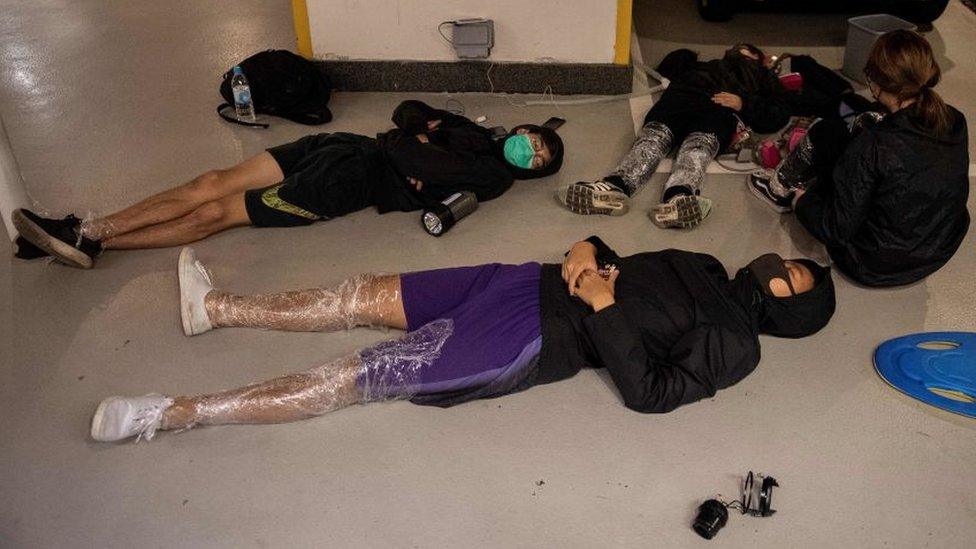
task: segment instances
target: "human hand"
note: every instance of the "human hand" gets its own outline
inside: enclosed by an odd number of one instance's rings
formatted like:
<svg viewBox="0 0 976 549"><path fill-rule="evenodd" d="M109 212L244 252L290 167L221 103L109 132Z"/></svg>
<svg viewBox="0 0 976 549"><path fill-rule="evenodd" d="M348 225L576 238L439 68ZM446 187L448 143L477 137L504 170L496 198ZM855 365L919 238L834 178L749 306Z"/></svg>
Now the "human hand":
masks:
<svg viewBox="0 0 976 549"><path fill-rule="evenodd" d="M712 101L717 104L731 109L737 112L741 111L743 104L742 98L734 94L726 92L720 92L712 96Z"/></svg>
<svg viewBox="0 0 976 549"><path fill-rule="evenodd" d="M416 137L421 143L425 143L425 144L429 143L429 139L427 135L425 134L417 134Z"/></svg>
<svg viewBox="0 0 976 549"><path fill-rule="evenodd" d="M585 270L578 278L575 295L597 312L615 303L615 283L619 275L619 270L610 271L608 278L603 278L596 270Z"/></svg>
<svg viewBox="0 0 976 549"><path fill-rule="evenodd" d="M427 125L428 131L432 131L436 130L441 122L441 121L442 120L439 119L435 120L431 120L427 122Z"/></svg>
<svg viewBox="0 0 976 549"><path fill-rule="evenodd" d="M423 182L421 180L411 177L407 177L408 181L411 186L413 186L414 190L418 192L422 190L423 186Z"/></svg>
<svg viewBox="0 0 976 549"><path fill-rule="evenodd" d="M585 241L575 243L562 264L562 277L567 284L570 295L575 295L577 279L584 271L589 270L597 271L598 267L596 261L596 247L592 244Z"/></svg>

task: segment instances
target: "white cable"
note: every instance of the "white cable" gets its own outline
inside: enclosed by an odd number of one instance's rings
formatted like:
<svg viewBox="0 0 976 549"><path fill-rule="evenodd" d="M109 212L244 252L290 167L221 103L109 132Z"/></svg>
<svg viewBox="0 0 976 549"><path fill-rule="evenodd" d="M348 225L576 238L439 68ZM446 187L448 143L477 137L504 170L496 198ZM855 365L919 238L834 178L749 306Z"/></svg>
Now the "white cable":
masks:
<svg viewBox="0 0 976 549"><path fill-rule="evenodd" d="M647 91L628 94L595 97L576 99L558 100L547 101L541 100L532 100L526 101L524 106L530 106L547 104L558 105L580 105L609 102L648 96L666 89L664 85L659 85Z"/></svg>
<svg viewBox="0 0 976 549"><path fill-rule="evenodd" d="M18 235L11 221L11 214L15 209L28 207L31 203L25 191L23 178L12 151L2 119L0 119L0 214L6 227L6 231L12 242Z"/></svg>

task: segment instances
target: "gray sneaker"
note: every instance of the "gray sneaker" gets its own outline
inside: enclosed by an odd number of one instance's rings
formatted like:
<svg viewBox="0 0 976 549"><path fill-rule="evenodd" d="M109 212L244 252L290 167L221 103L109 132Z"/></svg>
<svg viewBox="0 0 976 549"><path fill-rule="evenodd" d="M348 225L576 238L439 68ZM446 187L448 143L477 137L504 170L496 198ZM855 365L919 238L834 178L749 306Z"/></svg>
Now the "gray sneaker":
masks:
<svg viewBox="0 0 976 549"><path fill-rule="evenodd" d="M604 181L595 182L579 182L561 188L556 191L556 199L567 208L575 213L583 215L598 214L614 216L620 216L626 214L629 210L631 198L618 187Z"/></svg>
<svg viewBox="0 0 976 549"><path fill-rule="evenodd" d="M713 204L710 199L694 195L679 195L672 198L669 202L659 204L651 208L648 214L653 223L660 228L692 228L700 224L709 214Z"/></svg>

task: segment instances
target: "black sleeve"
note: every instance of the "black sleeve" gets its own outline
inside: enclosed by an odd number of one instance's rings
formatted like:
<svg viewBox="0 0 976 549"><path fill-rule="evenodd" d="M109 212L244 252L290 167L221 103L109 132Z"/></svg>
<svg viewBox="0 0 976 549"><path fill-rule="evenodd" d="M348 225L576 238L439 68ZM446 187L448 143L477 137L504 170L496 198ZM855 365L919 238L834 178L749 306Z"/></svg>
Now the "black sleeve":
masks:
<svg viewBox="0 0 976 549"><path fill-rule="evenodd" d="M743 121L756 132L766 134L775 132L783 127L789 122L790 114L790 106L784 94L770 94L766 95L754 94L742 98L743 102L743 107L740 113Z"/></svg>
<svg viewBox="0 0 976 549"><path fill-rule="evenodd" d="M864 132L854 139L840 158L833 171L833 176L832 189L828 192L819 192L816 183L798 201L795 208L796 217L804 227L821 242L836 245L846 245L862 225L868 213L879 177L879 167L886 164L877 158L879 152L873 132Z"/></svg>
<svg viewBox="0 0 976 549"><path fill-rule="evenodd" d="M640 340L636 331L628 322L618 305L613 305L584 319L584 325L593 343L599 360L608 370L627 407L642 413L666 413L682 405L713 396L717 389L717 376L727 379L740 379L752 371L758 361L758 355L752 351L756 347L741 336L716 326L708 325L697 327L679 340L667 357L651 356Z"/></svg>
<svg viewBox="0 0 976 549"><path fill-rule="evenodd" d="M763 78L760 89L755 92L742 97L743 105L740 115L743 121L755 131L759 133L772 133L782 128L789 122L790 114L790 109L785 91L777 78L770 74Z"/></svg>
<svg viewBox="0 0 976 549"><path fill-rule="evenodd" d="M475 193L479 201L486 201L496 198L505 192L513 182L512 175L500 161L488 155L480 154L455 152L430 144L422 143L411 135L403 135L388 152L403 175L423 181L422 195L435 200L440 200L455 192L468 191Z"/></svg>
<svg viewBox="0 0 976 549"><path fill-rule="evenodd" d="M474 125L472 121L462 116L456 115L447 111L433 108L420 100L408 100L400 103L393 113L392 120L396 126L411 135L416 135L428 132L427 122L434 120L441 120L440 127L450 127L469 124Z"/></svg>

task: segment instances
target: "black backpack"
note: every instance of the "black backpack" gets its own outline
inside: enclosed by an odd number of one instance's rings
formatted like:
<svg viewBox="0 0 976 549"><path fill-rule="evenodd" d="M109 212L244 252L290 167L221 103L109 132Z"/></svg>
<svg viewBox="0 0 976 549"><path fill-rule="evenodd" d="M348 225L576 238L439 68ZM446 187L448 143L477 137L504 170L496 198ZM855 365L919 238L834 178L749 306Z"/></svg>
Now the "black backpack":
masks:
<svg viewBox="0 0 976 549"><path fill-rule="evenodd" d="M249 84L256 113L273 115L306 125L319 125L332 121L332 114L327 106L331 92L331 86L327 76L310 61L289 51L283 50L266 50L253 55L239 63ZM234 102L231 84L233 73L232 69L223 74L220 92L225 101L217 109L217 113L225 120L243 125L267 128L269 124L243 121L223 111L229 107L233 108Z"/></svg>

